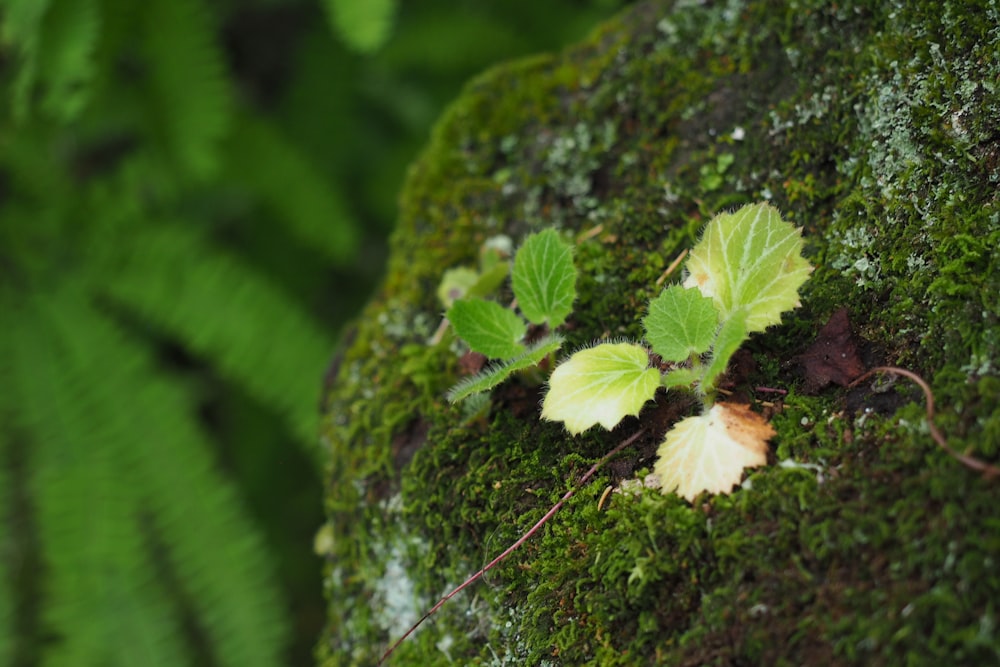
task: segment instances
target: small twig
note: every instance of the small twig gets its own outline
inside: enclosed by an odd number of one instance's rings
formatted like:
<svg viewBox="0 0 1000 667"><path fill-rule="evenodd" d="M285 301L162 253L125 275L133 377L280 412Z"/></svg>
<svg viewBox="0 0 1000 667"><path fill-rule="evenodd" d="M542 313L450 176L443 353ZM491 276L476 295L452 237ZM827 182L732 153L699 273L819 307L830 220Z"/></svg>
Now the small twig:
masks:
<svg viewBox="0 0 1000 667"><path fill-rule="evenodd" d="M855 386L877 373L888 373L908 378L920 387L925 396L927 425L932 438L945 452L969 468L981 472L986 479L992 479L1000 476L1000 467L986 463L974 457L960 453L951 448L942 434L934 423L935 410L934 397L931 389L922 377L911 371L896 367L875 367L854 380L848 387Z"/></svg>
<svg viewBox="0 0 1000 667"><path fill-rule="evenodd" d="M597 509L601 510L607 497L613 492L615 486L609 485L605 489L600 498L598 502Z"/></svg>
<svg viewBox="0 0 1000 667"><path fill-rule="evenodd" d="M440 343L450 323L449 323L448 319L443 317L439 324L439 325L432 337L428 341L428 346L435 346Z"/></svg>
<svg viewBox="0 0 1000 667"><path fill-rule="evenodd" d="M604 224L599 224L594 227L578 235L575 243L578 245L598 235L604 231Z"/></svg>
<svg viewBox="0 0 1000 667"><path fill-rule="evenodd" d="M688 253L688 249L685 248L671 263L656 281L656 286L661 286L669 275L679 266L681 262Z"/></svg>
<svg viewBox="0 0 1000 667"><path fill-rule="evenodd" d="M525 542L534 534L574 495L575 491L583 486L599 469L605 462L628 446L635 442L646 429L641 428L606 454L582 476L575 487L568 490L560 500L537 522L515 542L495 558L457 587L443 597L396 641L385 652L376 665L381 665L422 623L435 613L450 599L481 578L488 571L505 559Z"/></svg>

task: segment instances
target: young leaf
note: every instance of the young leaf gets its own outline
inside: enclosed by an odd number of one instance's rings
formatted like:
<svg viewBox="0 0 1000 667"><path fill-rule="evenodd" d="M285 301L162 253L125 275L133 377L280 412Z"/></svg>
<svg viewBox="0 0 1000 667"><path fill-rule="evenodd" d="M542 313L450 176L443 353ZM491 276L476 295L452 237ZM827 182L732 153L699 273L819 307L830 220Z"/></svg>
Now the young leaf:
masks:
<svg viewBox="0 0 1000 667"><path fill-rule="evenodd" d="M514 254L512 247L513 243L510 237L504 234L500 234L487 238L480 247L479 256L480 271L486 273L496 265L502 263L508 266L510 257Z"/></svg>
<svg viewBox="0 0 1000 667"><path fill-rule="evenodd" d="M511 359L524 351L524 345L520 342L526 332L526 325L514 312L494 302L476 298L456 300L445 315L457 333L469 346L472 350L479 352L490 358Z"/></svg>
<svg viewBox="0 0 1000 667"><path fill-rule="evenodd" d="M726 369L730 359L740 346L749 336L746 325L746 314L744 310L740 309L735 311L724 321L712 346L712 358L705 369L701 382L703 391L707 393L713 390L717 379Z"/></svg>
<svg viewBox="0 0 1000 667"><path fill-rule="evenodd" d="M627 415L637 416L643 405L654 396L660 380L658 370L649 367L647 350L640 345L627 343L607 343L577 352L555 369L549 380L549 389L543 401L542 418L563 422L570 433L578 434L599 423L610 431Z"/></svg>
<svg viewBox="0 0 1000 667"><path fill-rule="evenodd" d="M648 314L643 320L647 340L655 353L667 361L679 362L688 359L691 355L704 353L711 345L718 324L718 315L711 298L703 296L699 290L674 285L662 291L660 295L650 302Z"/></svg>
<svg viewBox="0 0 1000 667"><path fill-rule="evenodd" d="M807 279L812 268L801 255L803 244L801 230L782 220L776 208L764 203L745 206L732 214L719 214L707 225L702 238L689 255L687 266L690 275L684 283L685 287L698 287L704 295L714 300L723 321L737 308L747 307L747 332L763 331L766 327L779 322L781 313L799 306L798 289Z"/></svg>
<svg viewBox="0 0 1000 667"><path fill-rule="evenodd" d="M549 335L534 343L527 348L524 353L511 360L494 364L475 375L459 382L448 392L447 397L450 402L455 403L475 394L487 391L498 385L515 372L529 368L538 364L546 357L559 349L564 339L557 335Z"/></svg>
<svg viewBox="0 0 1000 667"><path fill-rule="evenodd" d="M436 295L445 308L450 308L455 301L467 297L479 297L484 298L490 295L500 287L506 279L509 273L510 263L506 261L492 261L479 272L469 267L459 267L446 270L437 289Z"/></svg>
<svg viewBox="0 0 1000 667"><path fill-rule="evenodd" d="M563 323L571 311L575 295L576 271L572 261L572 247L561 239L555 230L548 229L528 237L515 256L512 278L512 287L522 313L531 322L537 324L548 323L551 330Z"/></svg>
<svg viewBox="0 0 1000 667"><path fill-rule="evenodd" d="M445 271L436 293L439 300L446 308L450 308L456 300L464 298L472 287L477 284L480 277L476 271L467 267L457 267Z"/></svg>
<svg viewBox="0 0 1000 667"><path fill-rule="evenodd" d="M712 493L729 493L740 481L744 468L766 465L767 453L767 440L775 434L774 430L761 416L751 411L748 406L717 402L708 413L682 420L671 429L658 450L658 458L654 466L654 472L660 479L662 493L674 492L690 501L704 491Z"/></svg>
<svg viewBox="0 0 1000 667"><path fill-rule="evenodd" d="M469 288L468 293L471 296L485 297L496 291L504 282L509 274L510 266L510 262L505 261L492 264L480 272L474 284Z"/></svg>

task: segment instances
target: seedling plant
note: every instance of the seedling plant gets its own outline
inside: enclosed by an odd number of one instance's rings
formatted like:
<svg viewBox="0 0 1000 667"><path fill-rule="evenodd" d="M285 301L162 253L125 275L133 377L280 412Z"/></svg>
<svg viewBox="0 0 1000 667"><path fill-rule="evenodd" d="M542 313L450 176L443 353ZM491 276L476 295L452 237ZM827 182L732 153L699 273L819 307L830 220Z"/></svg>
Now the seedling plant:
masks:
<svg viewBox="0 0 1000 667"><path fill-rule="evenodd" d="M560 422L575 436L598 424L611 431L627 415L636 416L660 388L693 392L700 399L701 413L678 422L660 445L654 469L664 493L675 492L691 501L703 491L729 493L746 468L766 463L766 442L775 432L765 420L745 406L716 401L718 383L734 353L749 336L781 321L781 314L799 305L798 290L813 269L802 256L801 230L782 220L776 209L766 204L756 204L714 217L687 259L684 283L668 287L650 301L642 323L646 334L642 342L620 341L597 344L574 353L553 370L542 406L541 418ZM470 349L495 360L487 369L453 387L448 396L454 403L491 389L515 373L529 369L552 357L564 341L554 330L569 317L575 298L576 270L572 261L572 247L552 229L528 237L514 258L510 281L516 301L509 308L484 298L483 281L499 287L497 266L445 276L439 293L450 306L445 317ZM572 488L520 539L445 596L383 654L380 665L420 624L527 540L574 494ZM642 427L600 459L579 481L586 482L605 461L638 439L644 431Z"/></svg>
<svg viewBox="0 0 1000 667"><path fill-rule="evenodd" d="M775 208L767 204L756 204L714 217L686 260L686 280L663 290L650 301L642 322L646 337L640 342L622 341L601 343L578 351L556 367L549 380L541 414L543 419L562 422L570 433L576 435L598 424L611 431L626 415L636 416L661 387L692 392L699 398L702 413L677 423L660 446L654 470L664 492L675 492L690 500L703 491L730 492L745 468L766 463L766 442L774 432L764 419L745 406L716 401L718 383L733 355L750 335L780 322L782 313L799 306L798 291L813 269L802 256L802 231L782 219ZM453 402L492 388L515 372L535 366L558 350L564 340L553 331L569 317L575 297L576 271L572 261L572 248L553 229L529 236L514 258L511 282L520 316L511 308L477 297L457 299L447 313L447 319L471 349L497 361L485 371L456 385L448 395ZM524 344L530 323L544 327L546 333L530 345Z"/></svg>

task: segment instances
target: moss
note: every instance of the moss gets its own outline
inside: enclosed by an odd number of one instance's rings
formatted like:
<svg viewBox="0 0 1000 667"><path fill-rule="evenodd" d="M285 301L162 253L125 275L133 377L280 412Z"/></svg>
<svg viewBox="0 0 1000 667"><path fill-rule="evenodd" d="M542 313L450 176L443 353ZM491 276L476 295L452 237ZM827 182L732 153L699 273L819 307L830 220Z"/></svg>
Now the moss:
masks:
<svg viewBox="0 0 1000 667"><path fill-rule="evenodd" d="M413 165L404 191L388 276L331 370L324 435L330 447L328 508L334 539L326 549L330 626L318 650L323 665L371 664L401 629L535 522L596 459L643 423L648 433L576 495L550 523L482 583L456 597L394 655L393 664L984 664L1000 658L995 603L1000 587L995 565L1000 549L994 483L982 480L934 447L923 421L922 395L902 380L887 388L833 388L808 396L794 362L836 308L847 306L869 364L898 363L925 374L938 396L938 423L956 448L995 461L1000 454L1000 371L997 367L1000 272L996 250L1000 243L1000 101L1000 11L995 2L800 2L641 3L596 30L589 39L565 52L501 66L474 80L441 120L423 156ZM502 231L516 239L549 224L588 236L577 248L579 302L566 327L570 349L598 338L639 337L643 303L658 290L656 280L716 210L768 198L806 231L808 254L817 267L798 311L746 346L755 362L740 393L762 385L789 391L773 412L775 465L755 471L735 494L687 502L640 488L613 494L599 507L601 492L648 470L662 431L690 407L669 393L611 434L596 431L574 439L537 418L538 388L511 382L494 392L491 408L479 415L446 405L442 397L459 372L451 344L428 344L441 315L434 293L444 268L473 263L482 240Z"/></svg>

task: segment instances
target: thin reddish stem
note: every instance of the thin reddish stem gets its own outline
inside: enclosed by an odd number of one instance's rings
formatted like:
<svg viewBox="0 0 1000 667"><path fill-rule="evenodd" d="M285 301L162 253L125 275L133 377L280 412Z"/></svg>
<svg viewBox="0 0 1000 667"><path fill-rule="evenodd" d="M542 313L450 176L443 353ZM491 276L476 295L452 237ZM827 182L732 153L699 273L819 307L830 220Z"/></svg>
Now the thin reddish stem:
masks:
<svg viewBox="0 0 1000 667"><path fill-rule="evenodd" d="M920 387L925 395L927 422L932 439L948 454L969 468L981 472L987 480L1000 476L1000 467L982 461L974 457L960 453L951 448L942 434L934 423L935 409L934 397L931 389L924 379L916 373L903 368L882 366L873 368L853 381L849 386L855 386L876 373L888 373L908 378Z"/></svg>
<svg viewBox="0 0 1000 667"><path fill-rule="evenodd" d="M483 577L483 575L509 556L514 551L522 545L533 535L573 496L577 489L581 488L599 469L605 462L628 446L634 443L646 429L642 428L607 453L582 476L575 487L568 490L564 495L553 507L513 544L458 586L443 597L396 641L386 651L379 660L377 665L381 665L421 624L440 609L446 602Z"/></svg>

